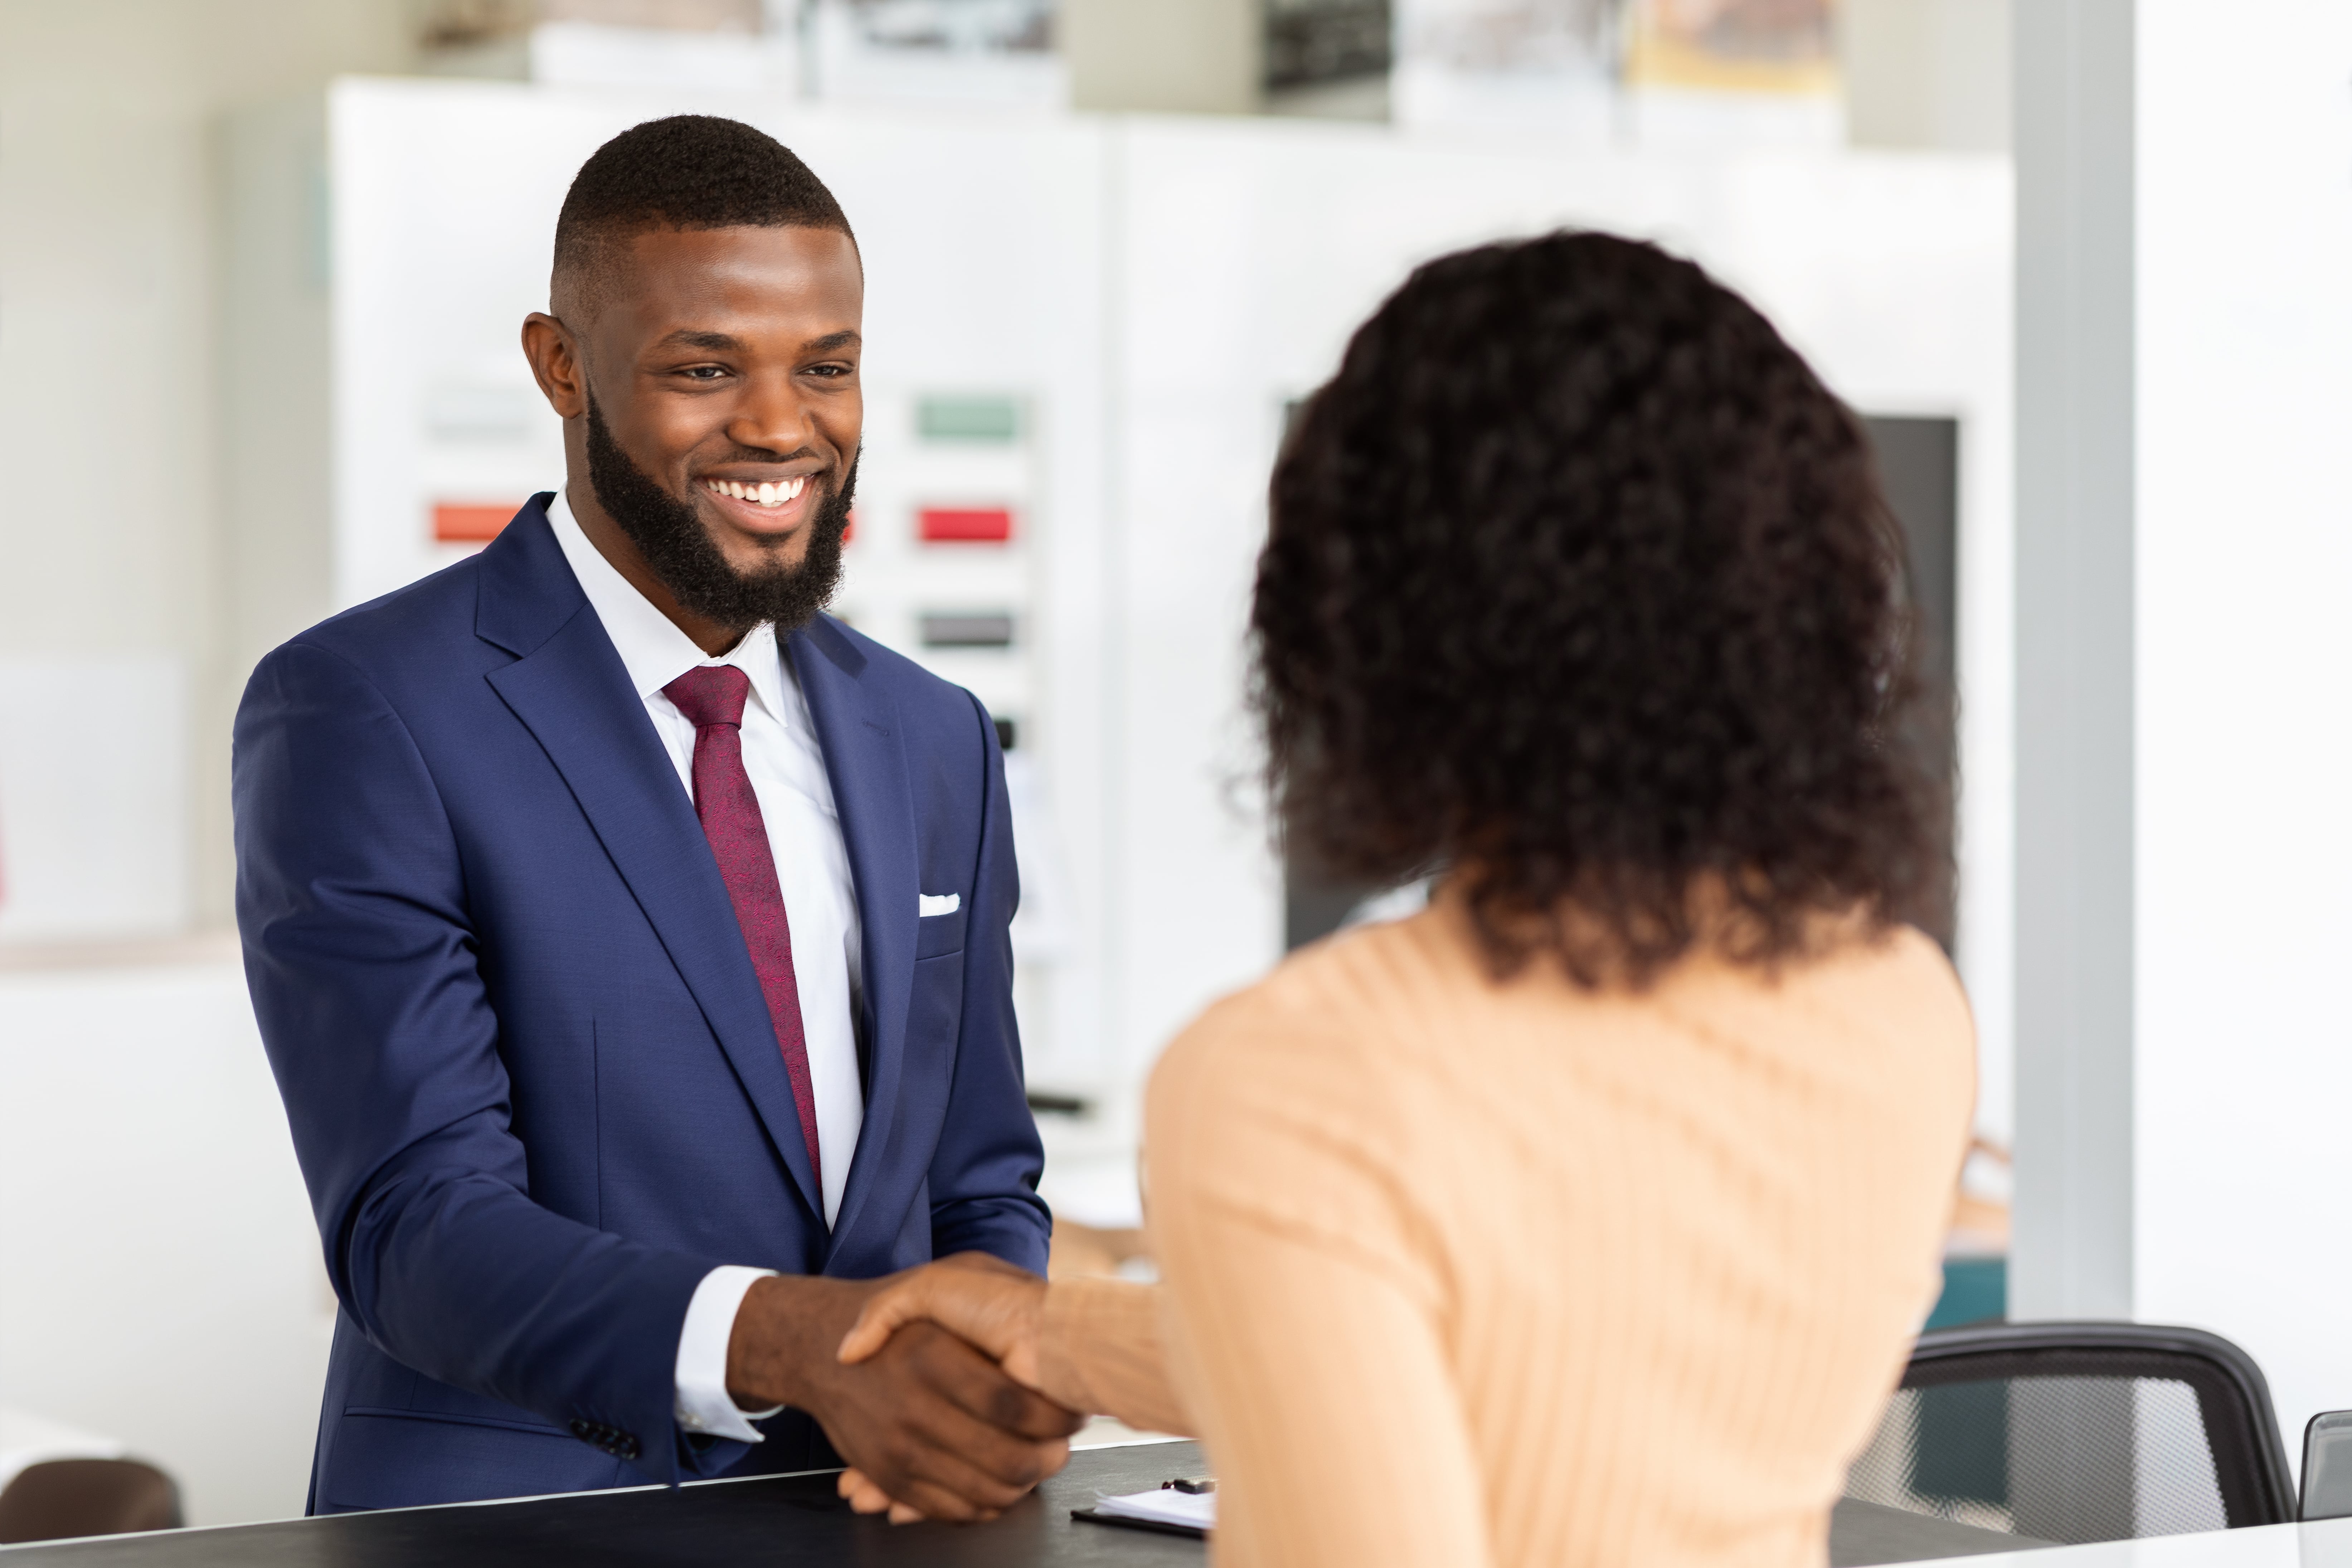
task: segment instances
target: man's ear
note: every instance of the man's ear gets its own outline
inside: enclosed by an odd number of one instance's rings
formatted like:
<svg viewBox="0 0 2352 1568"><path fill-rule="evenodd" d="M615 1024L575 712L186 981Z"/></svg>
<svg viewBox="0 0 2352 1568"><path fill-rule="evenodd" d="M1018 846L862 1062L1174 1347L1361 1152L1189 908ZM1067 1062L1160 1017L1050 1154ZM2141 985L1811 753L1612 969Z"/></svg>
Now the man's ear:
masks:
<svg viewBox="0 0 2352 1568"><path fill-rule="evenodd" d="M521 329L521 345L541 392L559 416L569 421L586 413L587 398L584 369L573 334L558 318L541 312L528 314Z"/></svg>

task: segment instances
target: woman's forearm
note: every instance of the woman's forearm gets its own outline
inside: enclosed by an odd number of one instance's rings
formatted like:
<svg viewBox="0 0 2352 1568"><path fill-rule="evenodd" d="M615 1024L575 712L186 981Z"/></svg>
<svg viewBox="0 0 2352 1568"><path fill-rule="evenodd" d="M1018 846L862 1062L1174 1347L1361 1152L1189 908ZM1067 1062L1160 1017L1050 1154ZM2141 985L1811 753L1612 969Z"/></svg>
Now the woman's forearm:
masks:
<svg viewBox="0 0 2352 1568"><path fill-rule="evenodd" d="M1170 1381L1162 1343L1159 1288L1114 1279L1076 1279L1053 1281L1047 1288L1037 1352L1043 1394L1069 1408L1109 1415L1133 1428L1191 1436L1193 1428Z"/></svg>

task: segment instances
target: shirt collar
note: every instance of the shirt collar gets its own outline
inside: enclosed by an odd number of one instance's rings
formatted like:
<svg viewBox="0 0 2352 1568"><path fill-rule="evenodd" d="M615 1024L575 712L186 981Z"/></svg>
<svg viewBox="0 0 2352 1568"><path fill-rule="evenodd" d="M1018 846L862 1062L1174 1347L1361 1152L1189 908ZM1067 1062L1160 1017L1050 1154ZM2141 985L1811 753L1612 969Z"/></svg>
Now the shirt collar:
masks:
<svg viewBox="0 0 2352 1568"><path fill-rule="evenodd" d="M785 677L772 623L762 623L723 656L711 658L623 576L590 541L570 508L565 492L559 488L547 510L550 522L567 562L624 664L639 698L647 700L688 670L702 666L731 665L745 670L757 698L772 717L783 723L789 711L782 689Z"/></svg>

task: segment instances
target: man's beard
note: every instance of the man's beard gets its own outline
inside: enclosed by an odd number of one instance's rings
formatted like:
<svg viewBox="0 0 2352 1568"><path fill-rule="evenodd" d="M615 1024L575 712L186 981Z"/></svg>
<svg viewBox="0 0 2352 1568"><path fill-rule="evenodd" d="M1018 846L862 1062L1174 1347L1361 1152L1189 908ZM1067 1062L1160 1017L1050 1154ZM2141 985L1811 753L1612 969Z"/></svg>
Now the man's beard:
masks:
<svg viewBox="0 0 2352 1568"><path fill-rule="evenodd" d="M805 555L798 566L782 565L748 574L737 573L709 535L694 506L669 494L614 442L592 394L588 400L586 448L591 485L599 504L635 545L651 571L684 608L740 636L772 621L780 637L807 624L829 602L841 579L843 542L854 497L857 464L854 459L836 490L818 492ZM773 461L773 453L750 454L751 460Z"/></svg>

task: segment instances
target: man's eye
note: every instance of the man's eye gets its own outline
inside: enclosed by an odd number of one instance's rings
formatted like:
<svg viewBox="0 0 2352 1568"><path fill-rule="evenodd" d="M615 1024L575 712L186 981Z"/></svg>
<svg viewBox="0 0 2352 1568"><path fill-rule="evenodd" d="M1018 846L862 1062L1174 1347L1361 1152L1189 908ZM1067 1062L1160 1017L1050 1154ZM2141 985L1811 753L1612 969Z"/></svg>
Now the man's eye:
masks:
<svg viewBox="0 0 2352 1568"><path fill-rule="evenodd" d="M710 365L698 365L685 368L680 374L690 379L704 380L714 380L724 376L727 373L724 367Z"/></svg>

